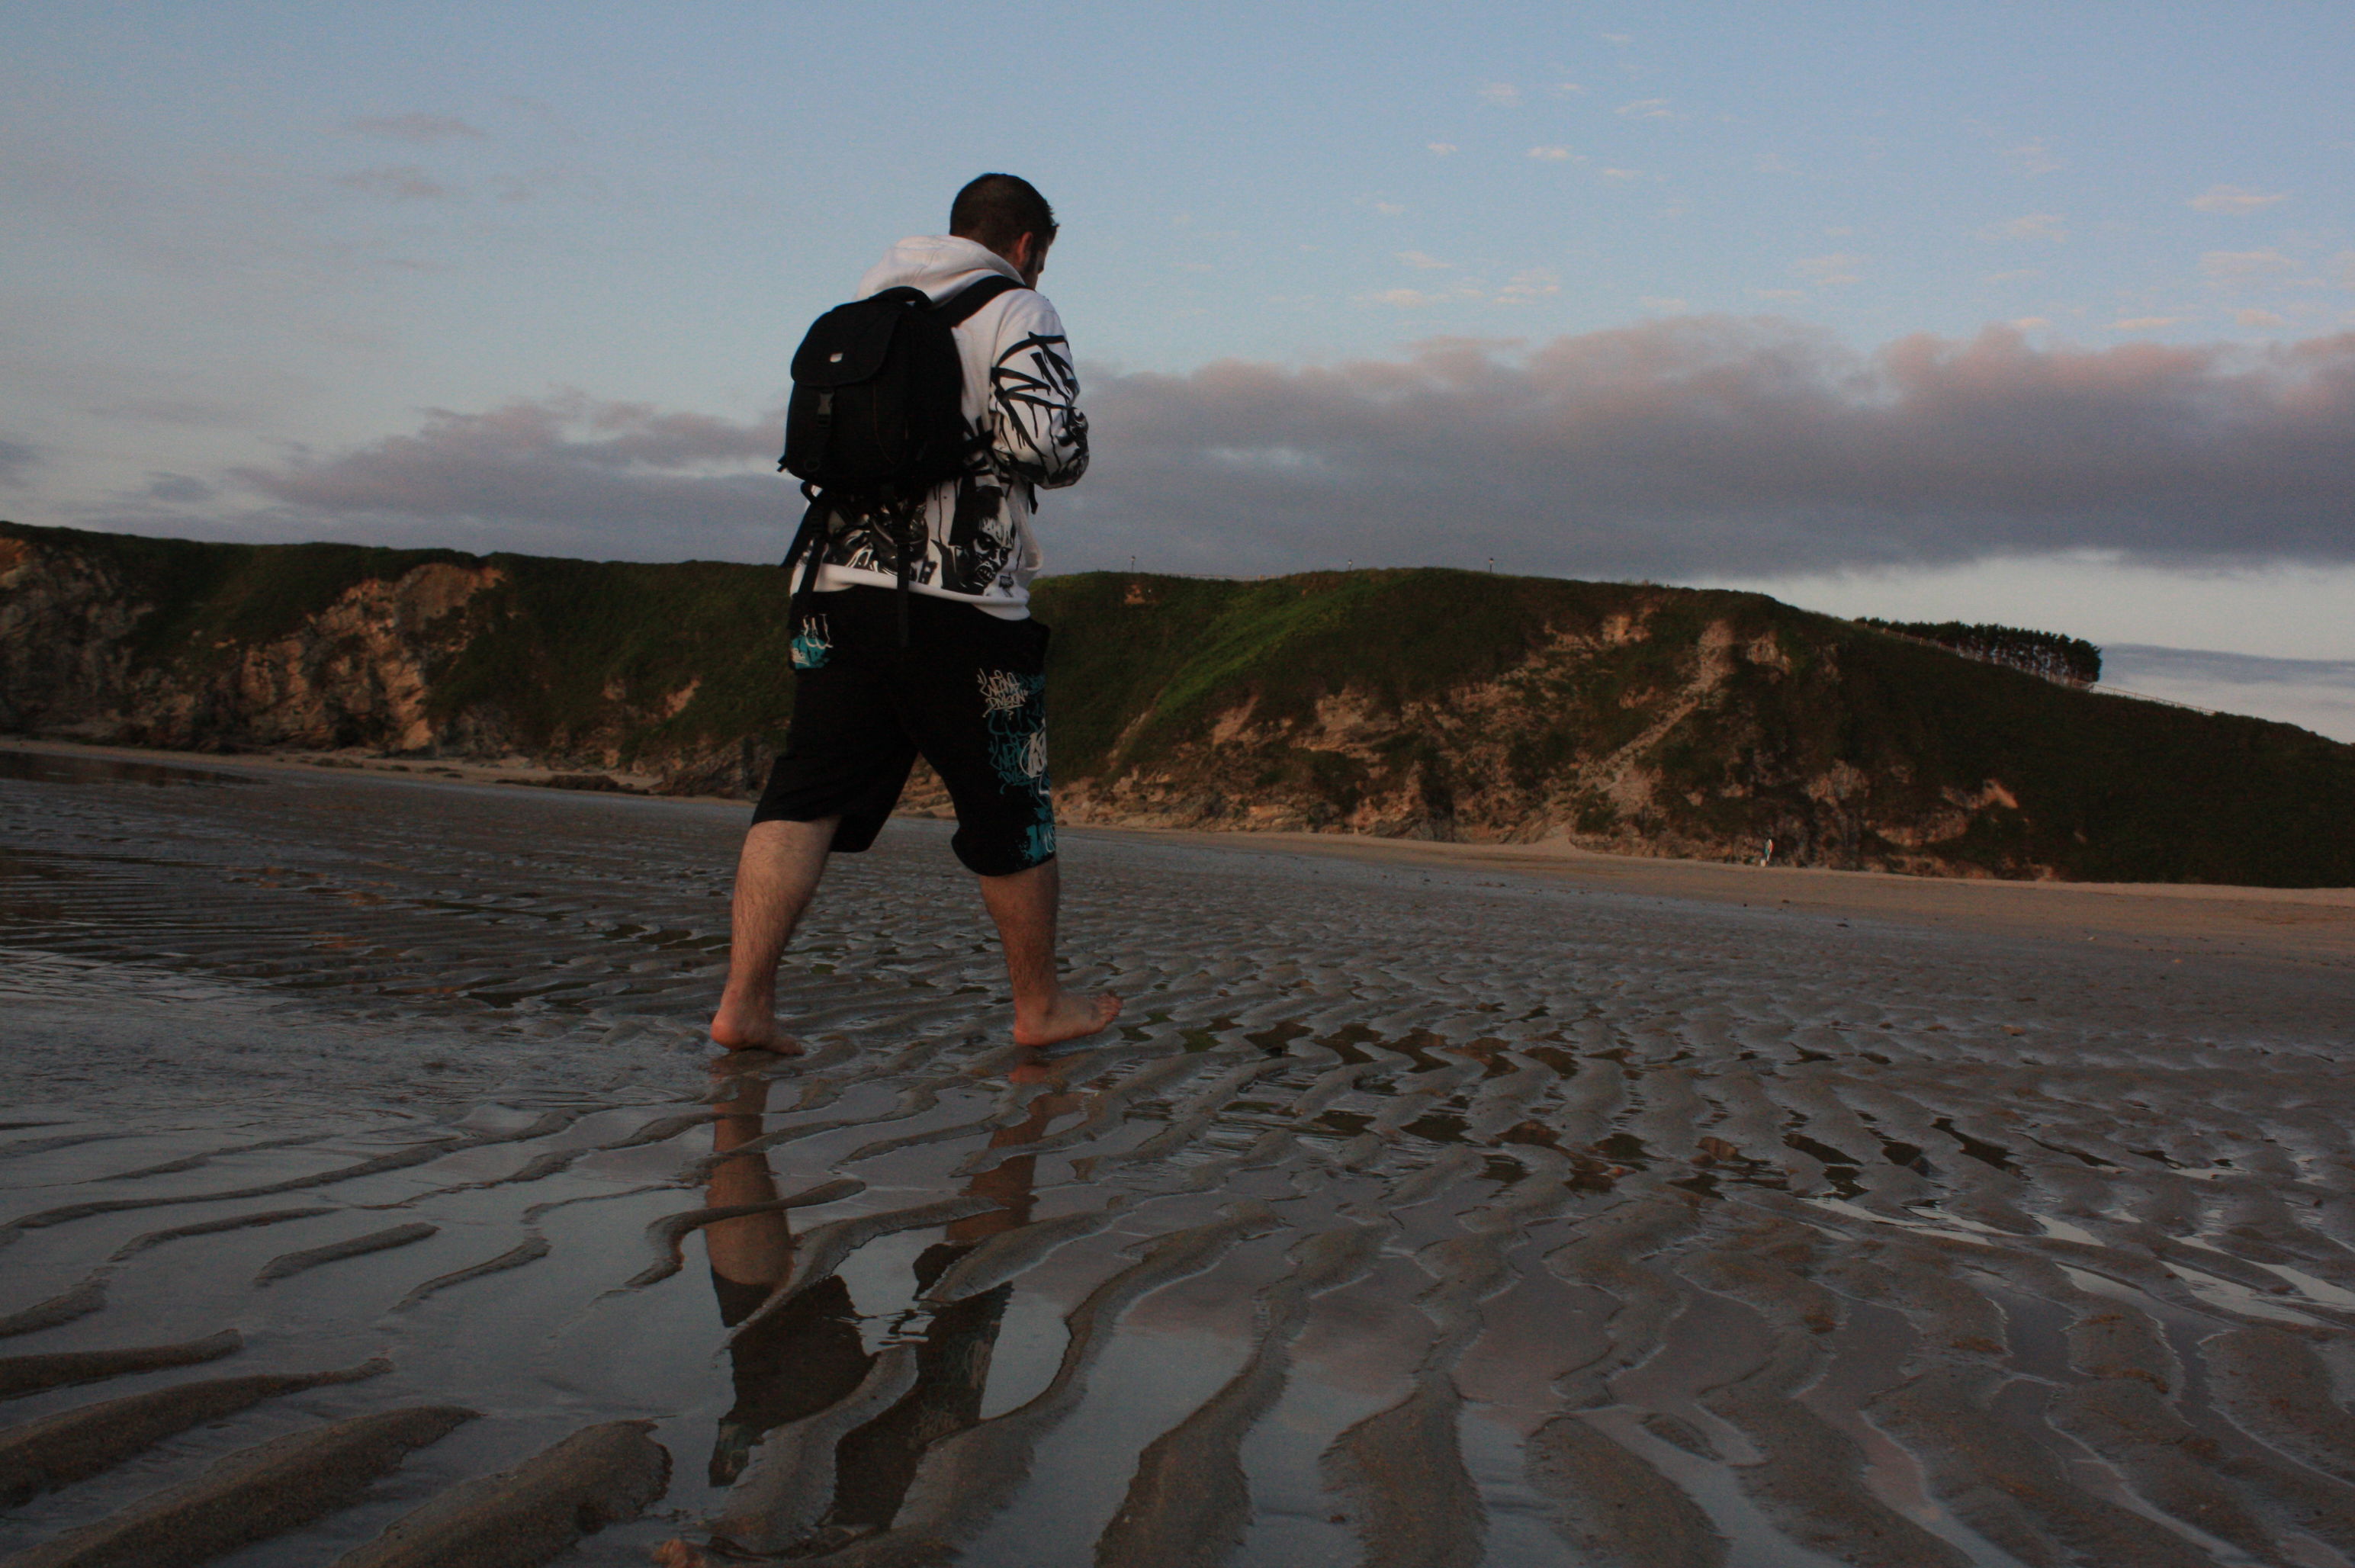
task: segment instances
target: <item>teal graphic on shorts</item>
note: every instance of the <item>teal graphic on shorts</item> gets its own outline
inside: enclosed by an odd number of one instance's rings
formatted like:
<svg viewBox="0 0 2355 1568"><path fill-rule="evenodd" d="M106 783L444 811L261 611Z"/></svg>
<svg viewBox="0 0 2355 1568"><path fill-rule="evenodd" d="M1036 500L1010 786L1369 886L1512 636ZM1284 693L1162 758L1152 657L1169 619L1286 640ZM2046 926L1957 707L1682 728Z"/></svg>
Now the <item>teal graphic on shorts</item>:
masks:
<svg viewBox="0 0 2355 1568"><path fill-rule="evenodd" d="M988 756L999 782L1009 792L1028 792L1035 804L1036 819L1026 831L1026 864L1038 865L1055 855L1055 840L1045 732L1044 677L1000 670L977 671L988 738Z"/></svg>
<svg viewBox="0 0 2355 1568"><path fill-rule="evenodd" d="M1024 852L1028 865L1039 865L1056 855L1056 837L1054 824L1050 820L1031 825L1028 829Z"/></svg>
<svg viewBox="0 0 2355 1568"><path fill-rule="evenodd" d="M825 615L806 615L799 622L791 643L791 658L795 670L814 671L824 667L830 659L832 649L830 631Z"/></svg>

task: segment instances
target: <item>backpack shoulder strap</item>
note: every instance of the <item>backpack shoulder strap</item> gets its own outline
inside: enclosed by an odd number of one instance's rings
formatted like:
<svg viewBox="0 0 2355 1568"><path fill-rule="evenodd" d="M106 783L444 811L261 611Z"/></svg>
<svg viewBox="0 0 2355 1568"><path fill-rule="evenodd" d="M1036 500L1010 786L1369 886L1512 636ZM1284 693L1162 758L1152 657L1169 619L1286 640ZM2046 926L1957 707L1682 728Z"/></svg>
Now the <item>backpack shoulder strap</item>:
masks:
<svg viewBox="0 0 2355 1568"><path fill-rule="evenodd" d="M967 320L989 302L1004 293L1026 286L1014 280L999 274L991 274L975 282L932 307L932 315L944 325L953 327Z"/></svg>

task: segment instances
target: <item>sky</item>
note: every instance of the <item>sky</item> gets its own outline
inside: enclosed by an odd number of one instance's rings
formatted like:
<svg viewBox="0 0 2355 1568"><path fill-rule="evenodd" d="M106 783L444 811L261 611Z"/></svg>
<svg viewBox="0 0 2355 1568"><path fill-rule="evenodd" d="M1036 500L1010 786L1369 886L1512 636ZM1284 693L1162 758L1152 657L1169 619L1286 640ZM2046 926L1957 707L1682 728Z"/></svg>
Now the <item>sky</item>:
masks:
<svg viewBox="0 0 2355 1568"><path fill-rule="evenodd" d="M894 239L943 229L949 195L984 168L1031 177L1064 221L1042 284L1070 327L1096 439L1091 475L1040 511L1050 571L1123 566L1233 575L1406 563L1748 587L1834 613L2032 624L2130 649L2138 688L2355 734L2355 9L2321 4L1866 5L728 5L0 4L0 514L26 522L236 540L320 539L635 559L774 559L794 517L774 458L792 347Z"/></svg>

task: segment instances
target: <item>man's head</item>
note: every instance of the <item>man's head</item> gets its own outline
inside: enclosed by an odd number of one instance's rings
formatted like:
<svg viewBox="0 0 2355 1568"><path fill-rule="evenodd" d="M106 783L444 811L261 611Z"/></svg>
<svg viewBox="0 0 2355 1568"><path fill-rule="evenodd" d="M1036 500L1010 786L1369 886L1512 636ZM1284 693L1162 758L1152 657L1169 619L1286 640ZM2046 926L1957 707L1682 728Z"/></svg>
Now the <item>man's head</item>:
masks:
<svg viewBox="0 0 2355 1568"><path fill-rule="evenodd" d="M988 173L973 179L956 194L951 208L949 233L978 242L1013 264L1027 284L1035 286L1059 228L1050 205L1026 179L1002 173Z"/></svg>

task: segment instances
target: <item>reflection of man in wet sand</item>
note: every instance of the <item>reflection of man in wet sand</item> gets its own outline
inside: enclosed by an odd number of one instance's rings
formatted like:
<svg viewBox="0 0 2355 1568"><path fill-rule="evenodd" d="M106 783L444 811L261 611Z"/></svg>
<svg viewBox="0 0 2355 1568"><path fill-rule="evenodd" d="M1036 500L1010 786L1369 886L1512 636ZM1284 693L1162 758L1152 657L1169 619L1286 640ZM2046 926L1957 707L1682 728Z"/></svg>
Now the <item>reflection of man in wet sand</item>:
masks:
<svg viewBox="0 0 2355 1568"><path fill-rule="evenodd" d="M929 1446L976 1424L996 1335L1012 1286L1009 1282L936 1310L918 1346L916 1383L900 1402L844 1437L837 1448L837 1488L833 1504L803 1550L826 1550L890 1527ZM734 1483L756 1445L774 1427L819 1413L854 1392L872 1365L847 1288L837 1276L812 1286L731 1347L736 1403L720 1422L709 1472L714 1487ZM722 1321L731 1326L750 1317L790 1271L795 1243L784 1212L723 1220L704 1230ZM930 1289L954 1262L987 1237L1028 1221L1035 1157L1017 1157L974 1179L966 1192L997 1200L1004 1208L950 1224L943 1241L926 1249L912 1264L916 1295ZM712 1170L707 1202L715 1207L773 1201L777 1189L766 1158L757 1152L722 1160ZM723 1155L760 1136L767 1086L766 1077L748 1076L715 1126L714 1151ZM1055 1120L1078 1109L1080 1096L1058 1091L1037 1098L1025 1123L994 1133L994 1148L1037 1141ZM1016 1083L1045 1082L1051 1070L1033 1059L1009 1074ZM714 1068L742 1072L745 1057L730 1057ZM674 1552L670 1562L687 1564L699 1559Z"/></svg>
<svg viewBox="0 0 2355 1568"><path fill-rule="evenodd" d="M843 1397L863 1379L868 1364L847 1290L840 1278L829 1278L812 1288L733 1348L737 1400L722 1421L709 1467L714 1486L730 1484L744 1466L749 1450L770 1428L815 1413ZM719 1221L703 1232L721 1319L730 1328L752 1314L790 1271L794 1242L786 1213L777 1211ZM721 1104L714 1130L714 1153L724 1155L761 1136L769 1079L745 1063L768 1061L769 1057L730 1057L714 1062L714 1073L745 1071L736 1097ZM771 1202L780 1196L766 1157L755 1151L719 1161L710 1175L706 1202L714 1207Z"/></svg>
<svg viewBox="0 0 2355 1568"><path fill-rule="evenodd" d="M1029 527L1038 490L1073 484L1088 466L1087 427L1061 323L1037 286L1058 227L1050 206L1026 180L992 173L970 181L952 204L949 235L902 240L861 280L860 298L907 289L929 298L958 347L968 449L964 474L933 485L916 505L822 495L813 514L812 581L792 632L796 695L790 730L742 848L734 896L730 973L710 1034L728 1048L797 1051L773 1016L776 967L832 851L864 851L888 817L919 753L936 770L957 808L956 856L975 874L1000 936L1013 992L1016 1042L1037 1047L1098 1032L1119 1012L1118 997L1065 993L1054 960L1059 880L1045 733L1046 629L1028 615L1028 583L1042 561Z"/></svg>

